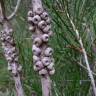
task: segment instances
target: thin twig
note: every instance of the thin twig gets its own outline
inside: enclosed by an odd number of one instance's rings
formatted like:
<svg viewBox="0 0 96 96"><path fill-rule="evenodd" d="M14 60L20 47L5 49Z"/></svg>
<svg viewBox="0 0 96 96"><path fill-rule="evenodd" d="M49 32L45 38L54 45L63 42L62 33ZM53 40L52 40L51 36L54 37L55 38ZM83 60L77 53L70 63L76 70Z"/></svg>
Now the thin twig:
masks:
<svg viewBox="0 0 96 96"><path fill-rule="evenodd" d="M78 64L79 65L84 69L88 71L87 67L82 64L79 62L77 62ZM96 73L92 71L92 74L96 76Z"/></svg>
<svg viewBox="0 0 96 96"><path fill-rule="evenodd" d="M75 31L78 41L79 42L82 49L82 50L84 57L86 65L88 72L89 77L90 77L93 90L95 96L96 96L96 89L95 82L92 72L90 68L88 59L87 54L85 49L81 38L79 34L79 32L75 26L75 25L70 17L68 13L67 14L68 19L69 19L74 31Z"/></svg>
<svg viewBox="0 0 96 96"><path fill-rule="evenodd" d="M8 20L12 19L16 14L19 8L21 0L18 0L16 6L14 10L11 14L11 15L7 17Z"/></svg>

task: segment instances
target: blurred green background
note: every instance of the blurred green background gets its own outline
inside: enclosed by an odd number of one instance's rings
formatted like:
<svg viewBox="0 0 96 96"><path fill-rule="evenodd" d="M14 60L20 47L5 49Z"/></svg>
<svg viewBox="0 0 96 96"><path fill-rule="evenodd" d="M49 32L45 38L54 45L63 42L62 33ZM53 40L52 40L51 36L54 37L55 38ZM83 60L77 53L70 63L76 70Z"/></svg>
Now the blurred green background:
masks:
<svg viewBox="0 0 96 96"><path fill-rule="evenodd" d="M90 83L90 79L88 76L84 59L80 46L76 37L76 35L68 18L67 17L66 12L70 14L70 16L79 32L84 44L84 46L86 50L90 64L90 66L95 74L96 56L96 9L96 0L42 0L43 2L44 8L49 12L50 16L52 19L52 29L54 33L54 35L50 40L49 44L53 47L54 51L55 67L56 71L55 75L50 78L53 80L52 87L53 96L93 96L91 89ZM37 73L34 72L32 64L32 53L31 49L32 43L31 36L32 34L28 31L27 14L28 10L29 10L31 5L30 4L31 0L22 0L17 14L15 18L11 21L13 29L14 29L14 36L17 47L19 51L19 59L20 65L21 63L23 67L22 74L22 82L23 86L26 96L31 96L31 94L34 90L36 92L37 96L41 96L42 92L41 91L41 86L40 79ZM10 74L7 69L7 63L4 57L3 52L1 47L0 48L0 96L15 96L15 92L14 83ZM13 11L16 4L17 0L5 0L6 14L9 15ZM94 78L96 78L96 76L94 73Z"/></svg>

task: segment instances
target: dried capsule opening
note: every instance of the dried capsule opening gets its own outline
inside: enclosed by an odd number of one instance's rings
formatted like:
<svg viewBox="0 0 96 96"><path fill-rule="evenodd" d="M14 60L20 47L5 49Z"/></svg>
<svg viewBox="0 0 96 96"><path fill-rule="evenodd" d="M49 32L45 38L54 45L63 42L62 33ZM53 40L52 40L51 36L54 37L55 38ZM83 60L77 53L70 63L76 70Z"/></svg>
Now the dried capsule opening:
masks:
<svg viewBox="0 0 96 96"><path fill-rule="evenodd" d="M45 36L45 41L48 41L49 39L49 37L47 36Z"/></svg>
<svg viewBox="0 0 96 96"><path fill-rule="evenodd" d="M28 16L32 17L33 16L33 12L31 10L28 12Z"/></svg>
<svg viewBox="0 0 96 96"><path fill-rule="evenodd" d="M45 39L48 39L50 37L46 36Z"/></svg>
<svg viewBox="0 0 96 96"><path fill-rule="evenodd" d="M34 54L36 51L35 49L32 50Z"/></svg>
<svg viewBox="0 0 96 96"><path fill-rule="evenodd" d="M39 24L37 23L41 21L41 19L39 15L35 15L32 19L32 22L35 24Z"/></svg>
<svg viewBox="0 0 96 96"><path fill-rule="evenodd" d="M50 56L53 52L53 50L50 50L49 52Z"/></svg>
<svg viewBox="0 0 96 96"><path fill-rule="evenodd" d="M43 65L47 66L51 63L49 62L51 61L47 60L43 63L46 63Z"/></svg>
<svg viewBox="0 0 96 96"><path fill-rule="evenodd" d="M41 25L43 29L46 27L45 21L44 23L41 24L43 25Z"/></svg>
<svg viewBox="0 0 96 96"><path fill-rule="evenodd" d="M36 65L36 67L39 67L39 65Z"/></svg>
<svg viewBox="0 0 96 96"><path fill-rule="evenodd" d="M46 64L50 62L48 61L47 59L45 62Z"/></svg>
<svg viewBox="0 0 96 96"><path fill-rule="evenodd" d="M41 38L38 37L34 39L33 42L38 48L42 43L42 42Z"/></svg>
<svg viewBox="0 0 96 96"><path fill-rule="evenodd" d="M49 17L47 12L43 12L41 15L41 18L45 20L49 19L47 18Z"/></svg>
<svg viewBox="0 0 96 96"><path fill-rule="evenodd" d="M39 22L38 26L42 29L44 29L46 26L46 22L44 21L40 21L42 22Z"/></svg>
<svg viewBox="0 0 96 96"><path fill-rule="evenodd" d="M44 17L45 21L46 20L48 19L48 15L47 13Z"/></svg>
<svg viewBox="0 0 96 96"><path fill-rule="evenodd" d="M34 55L38 55L37 56L41 54L41 50L38 48L32 50Z"/></svg>
<svg viewBox="0 0 96 96"><path fill-rule="evenodd" d="M45 14L44 18L45 16L46 20L48 18L48 14Z"/></svg>
<svg viewBox="0 0 96 96"><path fill-rule="evenodd" d="M34 44L37 45L38 45L38 41L35 41Z"/></svg>
<svg viewBox="0 0 96 96"><path fill-rule="evenodd" d="M35 17L34 22L38 23L40 21L36 18Z"/></svg>
<svg viewBox="0 0 96 96"><path fill-rule="evenodd" d="M33 41L35 45L38 45L39 41L39 39L37 39Z"/></svg>

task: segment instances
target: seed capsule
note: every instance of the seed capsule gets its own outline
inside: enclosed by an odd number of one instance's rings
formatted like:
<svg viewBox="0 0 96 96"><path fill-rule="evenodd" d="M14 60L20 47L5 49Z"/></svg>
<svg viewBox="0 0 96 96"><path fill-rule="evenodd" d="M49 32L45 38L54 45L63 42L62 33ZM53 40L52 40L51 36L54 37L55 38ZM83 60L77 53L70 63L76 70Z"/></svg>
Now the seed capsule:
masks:
<svg viewBox="0 0 96 96"><path fill-rule="evenodd" d="M54 63L52 62L51 61L50 65L47 66L48 70L52 70L53 69Z"/></svg>
<svg viewBox="0 0 96 96"><path fill-rule="evenodd" d="M49 35L48 34L44 34L43 36L42 34L42 39L44 42L48 42L49 38Z"/></svg>
<svg viewBox="0 0 96 96"><path fill-rule="evenodd" d="M27 20L28 18L28 22L32 22L33 21L33 17L28 17Z"/></svg>
<svg viewBox="0 0 96 96"><path fill-rule="evenodd" d="M5 40L11 44L14 44L14 42L13 38L12 38L9 36L8 36L4 39L7 39Z"/></svg>
<svg viewBox="0 0 96 96"><path fill-rule="evenodd" d="M34 25L30 25L29 27L29 31L33 32L35 30L35 26Z"/></svg>
<svg viewBox="0 0 96 96"><path fill-rule="evenodd" d="M13 60L11 57L5 54L6 60L10 62Z"/></svg>
<svg viewBox="0 0 96 96"><path fill-rule="evenodd" d="M4 30L1 30L1 34L5 33L4 32Z"/></svg>
<svg viewBox="0 0 96 96"><path fill-rule="evenodd" d="M47 56L51 56L53 52L53 49L49 47L45 50L44 54Z"/></svg>
<svg viewBox="0 0 96 96"><path fill-rule="evenodd" d="M30 11L28 11L28 15L29 17L33 17L33 13L30 9Z"/></svg>
<svg viewBox="0 0 96 96"><path fill-rule="evenodd" d="M39 71L39 75L44 75L48 74L46 69L43 69Z"/></svg>
<svg viewBox="0 0 96 96"><path fill-rule="evenodd" d="M5 38L1 37L0 37L2 42L5 41Z"/></svg>
<svg viewBox="0 0 96 96"><path fill-rule="evenodd" d="M51 57L51 64L53 62L54 64L54 61L55 63L54 58Z"/></svg>
<svg viewBox="0 0 96 96"><path fill-rule="evenodd" d="M33 40L33 44L35 44L38 48L42 43L42 42L41 38L38 37Z"/></svg>
<svg viewBox="0 0 96 96"><path fill-rule="evenodd" d="M12 38L9 36L8 36L4 39L9 40Z"/></svg>
<svg viewBox="0 0 96 96"><path fill-rule="evenodd" d="M38 23L38 27L43 30L46 26L45 20L44 22L43 20Z"/></svg>
<svg viewBox="0 0 96 96"><path fill-rule="evenodd" d="M9 48L8 48L4 46L2 47L4 47L4 51L5 53L9 51Z"/></svg>
<svg viewBox="0 0 96 96"><path fill-rule="evenodd" d="M35 65L36 65L37 69L40 70L44 67L41 61L37 61Z"/></svg>
<svg viewBox="0 0 96 96"><path fill-rule="evenodd" d="M55 71L54 67L53 69L49 71L50 76L51 75L54 75Z"/></svg>
<svg viewBox="0 0 96 96"><path fill-rule="evenodd" d="M40 54L41 53L41 49L37 47L34 45L33 44L32 50L34 55L36 55L36 56Z"/></svg>
<svg viewBox="0 0 96 96"><path fill-rule="evenodd" d="M35 15L32 19L32 21L34 24L38 24L41 20L40 16L39 15Z"/></svg>
<svg viewBox="0 0 96 96"><path fill-rule="evenodd" d="M41 15L41 18L45 20L49 19L48 18L48 13L47 12L43 12Z"/></svg>
<svg viewBox="0 0 96 96"><path fill-rule="evenodd" d="M33 40L37 37L35 33L34 34L33 33L31 37L32 39Z"/></svg>
<svg viewBox="0 0 96 96"><path fill-rule="evenodd" d="M8 66L8 70L11 71L12 71L12 70L11 66Z"/></svg>
<svg viewBox="0 0 96 96"><path fill-rule="evenodd" d="M18 57L17 53L12 53L11 56L13 58Z"/></svg>
<svg viewBox="0 0 96 96"><path fill-rule="evenodd" d="M8 62L8 70L11 71L12 71L11 63L10 65Z"/></svg>
<svg viewBox="0 0 96 96"><path fill-rule="evenodd" d="M22 68L21 64L20 66L19 64L18 71L21 72Z"/></svg>
<svg viewBox="0 0 96 96"><path fill-rule="evenodd" d="M51 26L49 25L47 25L43 30L43 32L47 33L51 30Z"/></svg>
<svg viewBox="0 0 96 96"><path fill-rule="evenodd" d="M44 57L42 60L42 62L44 66L48 66L51 62L50 58L48 57Z"/></svg>
<svg viewBox="0 0 96 96"><path fill-rule="evenodd" d="M48 34L50 37L53 36L53 32L50 30L48 33Z"/></svg>
<svg viewBox="0 0 96 96"><path fill-rule="evenodd" d="M37 67L35 66L37 65L33 65L34 72L35 71L39 71Z"/></svg>
<svg viewBox="0 0 96 96"><path fill-rule="evenodd" d="M17 55L15 58L14 56L14 61L17 62L18 62L18 58L19 59Z"/></svg>
<svg viewBox="0 0 96 96"><path fill-rule="evenodd" d="M17 50L15 49L17 48L13 47L8 50L11 50L13 53Z"/></svg>
<svg viewBox="0 0 96 96"><path fill-rule="evenodd" d="M13 53L11 50L8 50L7 53L9 56Z"/></svg>
<svg viewBox="0 0 96 96"><path fill-rule="evenodd" d="M9 34L12 35L13 31L13 29L8 29L10 30L6 30L6 34L9 35Z"/></svg>
<svg viewBox="0 0 96 96"><path fill-rule="evenodd" d="M13 63L12 66L12 72L15 76L17 73L17 67L15 63Z"/></svg>
<svg viewBox="0 0 96 96"><path fill-rule="evenodd" d="M46 23L49 24L51 23L51 20L49 16L46 20Z"/></svg>
<svg viewBox="0 0 96 96"><path fill-rule="evenodd" d="M41 59L35 55L33 55L33 62L35 63Z"/></svg>

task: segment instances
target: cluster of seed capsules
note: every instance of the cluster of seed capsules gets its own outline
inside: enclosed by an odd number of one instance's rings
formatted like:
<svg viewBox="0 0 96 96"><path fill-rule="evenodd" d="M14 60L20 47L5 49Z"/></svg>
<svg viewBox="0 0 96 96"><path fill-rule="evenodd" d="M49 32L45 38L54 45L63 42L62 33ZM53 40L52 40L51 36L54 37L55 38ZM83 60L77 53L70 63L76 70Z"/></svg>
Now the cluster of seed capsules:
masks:
<svg viewBox="0 0 96 96"><path fill-rule="evenodd" d="M19 72L20 72L22 68L18 63L18 52L17 52L13 37L12 38L13 30L9 27L8 23L4 23L6 24L2 27L4 27L2 31L1 30L1 35L2 49L3 47L5 57L8 62L8 70L12 72L13 75L17 75L18 73Z"/></svg>
<svg viewBox="0 0 96 96"><path fill-rule="evenodd" d="M33 57L34 69L34 70L40 73L38 74L41 75L53 75L55 73L54 64L54 60L52 56L53 52L53 49L50 47L49 47L48 43L49 39L52 35L53 33L51 29L51 21L49 16L47 12L44 11L40 13L38 13L39 11L36 13L31 10L28 13L28 15L29 29L32 33L33 46L32 44Z"/></svg>

